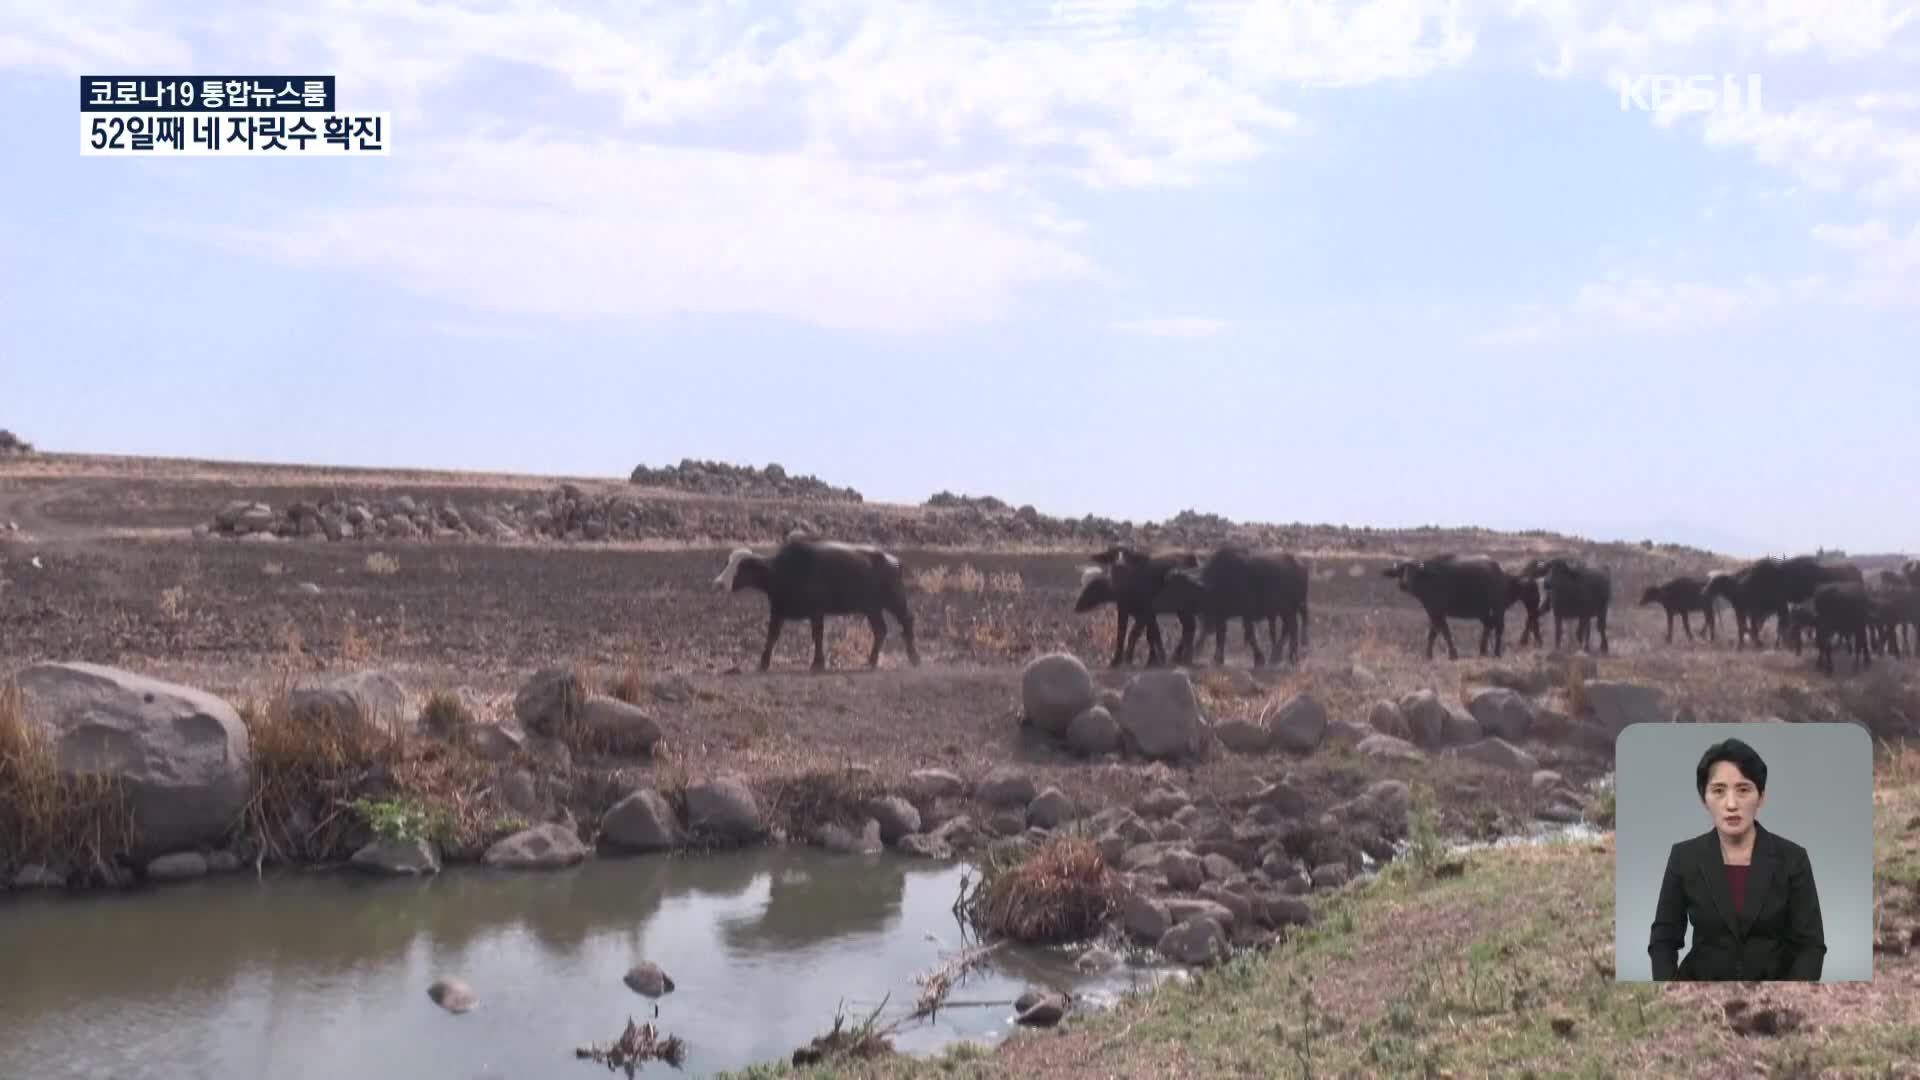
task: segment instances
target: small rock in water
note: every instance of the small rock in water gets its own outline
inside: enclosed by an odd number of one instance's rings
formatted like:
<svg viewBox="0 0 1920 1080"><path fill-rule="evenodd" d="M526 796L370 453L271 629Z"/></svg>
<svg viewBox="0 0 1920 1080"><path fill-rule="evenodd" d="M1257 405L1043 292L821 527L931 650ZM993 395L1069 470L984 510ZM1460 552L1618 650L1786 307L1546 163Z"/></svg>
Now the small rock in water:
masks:
<svg viewBox="0 0 1920 1080"><path fill-rule="evenodd" d="M1094 946L1075 959L1075 968L1083 972L1100 973L1112 970L1120 966L1122 962L1120 957L1111 950L1100 946Z"/></svg>
<svg viewBox="0 0 1920 1080"><path fill-rule="evenodd" d="M1039 991L1029 990L1016 1000L1016 1023L1033 1027L1051 1027L1057 1025L1064 1016L1070 1003L1065 995L1050 991Z"/></svg>
<svg viewBox="0 0 1920 1080"><path fill-rule="evenodd" d="M444 976L435 980L428 988L428 995L435 1004L452 1013L459 1014L471 1010L477 1003L477 997L469 986L462 980L455 977Z"/></svg>

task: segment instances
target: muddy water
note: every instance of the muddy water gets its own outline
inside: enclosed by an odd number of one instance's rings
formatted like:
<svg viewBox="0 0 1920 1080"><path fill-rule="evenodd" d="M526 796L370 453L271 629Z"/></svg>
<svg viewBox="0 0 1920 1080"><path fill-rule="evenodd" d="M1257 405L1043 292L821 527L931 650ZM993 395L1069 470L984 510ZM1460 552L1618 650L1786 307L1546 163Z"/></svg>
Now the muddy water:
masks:
<svg viewBox="0 0 1920 1080"><path fill-rule="evenodd" d="M495 1078L605 1076L605 1067L574 1059L574 1047L613 1040L629 1018L648 1019L652 1004L625 988L620 978L637 959L654 959L674 977L678 989L662 1000L660 1025L689 1044L681 1075L695 1077L785 1057L830 1025L839 1001L862 1016L891 992L886 1018L900 1014L919 991L913 980L963 941L951 908L962 878L960 866L782 848L695 858L605 859L557 873L511 873L464 867L425 881L370 879L344 874L234 875L116 895L0 898L0 1078ZM1099 999L1149 981L1153 973L1128 967L1098 978L1075 973L1070 952L1020 951L954 990L951 1001L1008 1000L1040 980ZM944 1009L936 1022L907 1026L894 1041L903 1052L929 1053L954 1040L993 1041L1011 1030L1011 1008ZM479 1007L460 1016L431 1003L425 988L443 972L464 978L479 996ZM656 1062L642 1075L674 1075Z"/></svg>

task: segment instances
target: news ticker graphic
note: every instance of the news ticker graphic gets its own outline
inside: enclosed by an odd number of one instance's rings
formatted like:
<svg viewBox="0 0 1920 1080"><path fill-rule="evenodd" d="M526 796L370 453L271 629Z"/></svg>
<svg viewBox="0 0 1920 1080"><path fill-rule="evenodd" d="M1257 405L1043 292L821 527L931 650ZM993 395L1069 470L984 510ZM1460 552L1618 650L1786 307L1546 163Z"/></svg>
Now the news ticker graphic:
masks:
<svg viewBox="0 0 1920 1080"><path fill-rule="evenodd" d="M168 76L81 76L80 85L82 155L115 156L141 154L236 156L389 155L389 115L385 113L350 113L337 110L335 76L174 77Z"/></svg>

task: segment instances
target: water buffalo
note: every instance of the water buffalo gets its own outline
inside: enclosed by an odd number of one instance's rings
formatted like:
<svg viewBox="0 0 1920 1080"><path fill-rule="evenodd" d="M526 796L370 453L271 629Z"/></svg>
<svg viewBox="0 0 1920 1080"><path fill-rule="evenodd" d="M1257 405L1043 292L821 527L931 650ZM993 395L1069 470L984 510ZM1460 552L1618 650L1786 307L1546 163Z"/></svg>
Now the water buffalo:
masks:
<svg viewBox="0 0 1920 1080"><path fill-rule="evenodd" d="M1745 568L1735 571L1714 571L1707 575L1705 591L1709 600L1718 598L1726 600L1734 616L1737 634L1736 649L1743 650L1750 636L1756 649L1761 647L1760 632L1771 612L1758 607L1750 600L1747 587L1749 572Z"/></svg>
<svg viewBox="0 0 1920 1080"><path fill-rule="evenodd" d="M1304 620L1309 582L1308 568L1302 560L1286 552L1255 552L1230 544L1216 549L1199 568L1179 569L1167 575L1161 596L1156 599L1156 608L1189 612L1201 617L1200 642L1203 646L1209 634L1215 638L1215 665L1224 665L1226 622L1239 617L1256 668L1266 663L1257 642L1255 619L1266 619L1274 660L1279 660L1283 638L1275 623L1282 627L1290 661L1297 662L1301 624Z"/></svg>
<svg viewBox="0 0 1920 1080"><path fill-rule="evenodd" d="M1817 586L1828 583L1861 585L1864 593L1864 575L1853 563L1825 563L1813 556L1800 556L1784 559L1769 556L1755 561L1743 569L1745 596L1756 618L1770 612L1777 617L1776 645L1784 638L1797 654L1800 647L1800 634L1785 618L1787 606L1792 603L1810 601Z"/></svg>
<svg viewBox="0 0 1920 1080"><path fill-rule="evenodd" d="M1536 579L1508 574L1511 585L1509 604L1519 603L1525 615L1525 623L1518 644L1524 645L1530 640L1537 645L1543 644L1540 620L1542 615L1550 610L1550 601Z"/></svg>
<svg viewBox="0 0 1920 1080"><path fill-rule="evenodd" d="M731 592L757 588L769 598L769 624L758 670L766 671L786 620L808 619L813 643L812 671L823 671L827 667L823 640L826 615L865 615L874 637L867 666L875 669L887 631L885 613L891 613L901 626L909 661L916 667L919 662L914 640L914 620L907 601L907 590L899 558L876 547L795 537L784 542L771 557L757 556L748 548L735 549L713 584L716 591Z"/></svg>
<svg viewBox="0 0 1920 1080"><path fill-rule="evenodd" d="M1790 628L1796 640L1802 629L1810 628L1815 632L1818 668L1831 676L1834 672L1832 645L1835 636L1848 643L1855 672L1871 665L1868 595L1863 584L1856 582L1827 582L1815 587L1809 600L1791 602L1782 617L1782 625Z"/></svg>
<svg viewBox="0 0 1920 1080"><path fill-rule="evenodd" d="M1544 590L1550 599L1555 627L1554 650L1559 650L1562 644L1564 622L1576 619L1576 642L1579 647L1591 651L1591 631L1597 627L1602 655L1610 651L1607 623L1611 600L1611 574L1604 568L1591 566L1580 560L1563 557L1530 560L1521 575L1542 581Z"/></svg>
<svg viewBox="0 0 1920 1080"><path fill-rule="evenodd" d="M1714 598L1707 592L1708 582L1705 577L1683 575L1645 589L1640 602L1642 606L1657 604L1664 609L1666 616L1666 642L1672 643L1674 618L1678 615L1688 640L1694 639L1689 616L1696 612L1703 614L1703 631L1710 641L1716 637Z"/></svg>
<svg viewBox="0 0 1920 1080"><path fill-rule="evenodd" d="M1082 588L1074 608L1076 614L1091 611L1107 603L1113 603L1118 611L1114 651L1109 667L1119 668L1124 657L1129 663L1142 630L1148 639L1148 667L1157 667L1167 662L1164 644L1156 616L1155 601L1165 583L1166 576L1174 570L1199 567L1199 556L1186 552L1157 555L1146 550L1116 545L1089 557L1095 565L1082 574ZM1190 613L1164 612L1179 615L1182 628L1182 653L1190 649L1194 616ZM1130 639L1128 623L1136 624Z"/></svg>
<svg viewBox="0 0 1920 1080"><path fill-rule="evenodd" d="M1401 560L1382 571L1383 576L1398 580L1400 589L1420 602L1430 622L1425 655L1432 660L1436 638L1445 640L1451 660L1459 658L1447 621L1451 618L1472 618L1483 624L1479 654L1487 655L1489 638L1493 643L1493 656L1501 655L1504 636L1505 613L1515 594L1511 579L1495 560L1486 556L1460 556L1450 553L1419 560Z"/></svg>

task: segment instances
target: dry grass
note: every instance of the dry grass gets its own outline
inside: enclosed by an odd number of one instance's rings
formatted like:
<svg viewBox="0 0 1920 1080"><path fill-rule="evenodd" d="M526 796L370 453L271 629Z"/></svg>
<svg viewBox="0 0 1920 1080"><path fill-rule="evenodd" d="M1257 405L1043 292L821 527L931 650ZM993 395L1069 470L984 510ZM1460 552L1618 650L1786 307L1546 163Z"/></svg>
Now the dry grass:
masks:
<svg viewBox="0 0 1920 1080"><path fill-rule="evenodd" d="M457 744L465 744L476 720L471 711L459 695L448 690L437 690L428 697L422 708L419 719L422 730L432 736Z"/></svg>
<svg viewBox="0 0 1920 1080"><path fill-rule="evenodd" d="M380 576L387 576L396 573L399 568L399 563L396 557L386 552L372 552L365 558L365 568L368 573Z"/></svg>
<svg viewBox="0 0 1920 1080"><path fill-rule="evenodd" d="M454 745L396 737L362 724L343 721L329 711L292 709L283 683L264 704L251 701L241 712L252 745L253 795L241 822L248 848L263 862L323 863L347 858L367 837L366 823L356 811L358 800L402 797L428 817L448 823L442 842L464 848L482 843L499 830L483 799L492 777L488 765Z"/></svg>
<svg viewBox="0 0 1920 1080"><path fill-rule="evenodd" d="M12 679L0 684L0 863L9 858L20 864L36 863L62 869L92 869L109 867L112 855L129 849L133 835L132 815L123 788L108 774L63 774L44 735L26 721L19 687Z"/></svg>
<svg viewBox="0 0 1920 1080"><path fill-rule="evenodd" d="M987 592L1017 594L1024 592L1025 584L1021 574L1016 571L1000 571L985 575L970 563L963 562L956 569L943 564L916 571L911 578L912 585L920 591L936 595L951 590L958 593L977 595Z"/></svg>
<svg viewBox="0 0 1920 1080"><path fill-rule="evenodd" d="M959 905L972 922L995 934L1021 942L1056 943L1081 940L1097 932L1118 904L1118 884L1096 845L1081 836L1061 836L1039 846L1012 865L1000 864L989 858L977 887L964 892Z"/></svg>
<svg viewBox="0 0 1920 1080"><path fill-rule="evenodd" d="M158 609L161 617L169 621L178 621L184 617L186 589L182 586L177 584L161 591L158 602Z"/></svg>
<svg viewBox="0 0 1920 1080"><path fill-rule="evenodd" d="M606 691L610 696L632 705L641 704L645 689L644 673L641 662L637 655L629 658L622 671L607 682Z"/></svg>

